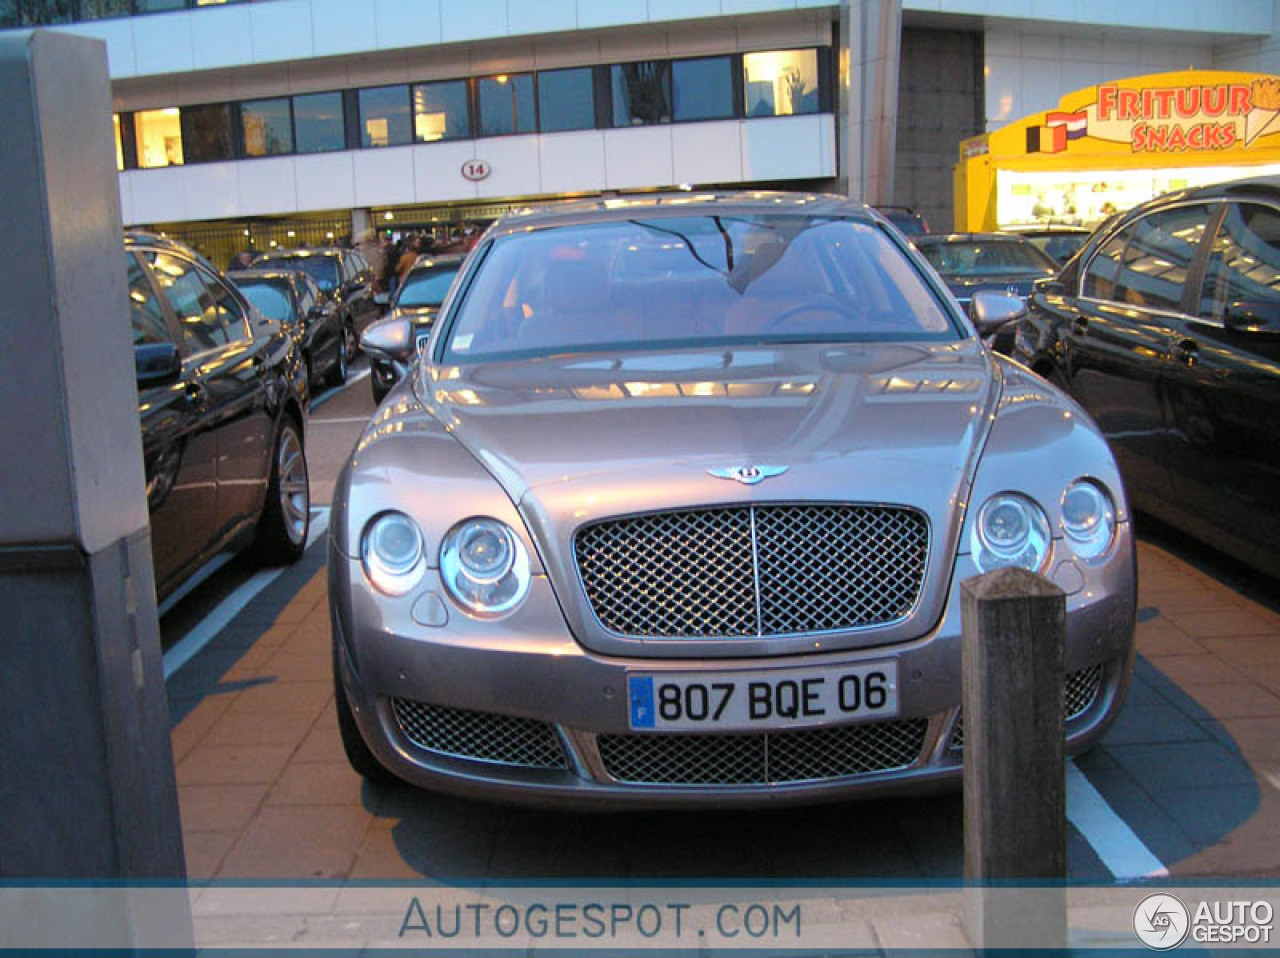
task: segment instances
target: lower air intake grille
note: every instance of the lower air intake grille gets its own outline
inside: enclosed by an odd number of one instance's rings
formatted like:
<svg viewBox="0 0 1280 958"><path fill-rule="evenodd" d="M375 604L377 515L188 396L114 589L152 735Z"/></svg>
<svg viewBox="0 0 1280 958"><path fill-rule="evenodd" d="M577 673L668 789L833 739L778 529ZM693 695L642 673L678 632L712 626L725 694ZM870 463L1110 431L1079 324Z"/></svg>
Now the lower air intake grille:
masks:
<svg viewBox="0 0 1280 958"><path fill-rule="evenodd" d="M1101 688L1103 666L1100 664L1070 673L1066 676L1064 684L1064 720L1068 721L1086 712L1096 700ZM963 748L964 740L963 715L957 721L948 745L953 749Z"/></svg>
<svg viewBox="0 0 1280 958"><path fill-rule="evenodd" d="M394 697L391 702L395 719L405 737L414 745L427 751L460 758L523 767L564 769L569 763L551 724L534 720L438 706Z"/></svg>
<svg viewBox="0 0 1280 958"><path fill-rule="evenodd" d="M918 761L928 724L924 718L797 731L736 734L629 734L598 736L598 748L607 773L615 780L626 783L712 786L723 785L744 785L823 780L905 768Z"/></svg>

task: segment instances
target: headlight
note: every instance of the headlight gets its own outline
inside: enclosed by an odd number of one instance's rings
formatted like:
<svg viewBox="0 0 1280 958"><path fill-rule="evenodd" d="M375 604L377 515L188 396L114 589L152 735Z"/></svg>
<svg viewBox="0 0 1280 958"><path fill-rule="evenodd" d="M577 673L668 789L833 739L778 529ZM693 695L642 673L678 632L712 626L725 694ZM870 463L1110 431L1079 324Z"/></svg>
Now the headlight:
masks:
<svg viewBox="0 0 1280 958"><path fill-rule="evenodd" d="M1006 492L995 495L986 501L980 509L973 527L971 546L975 562L983 573L1000 567L1015 566L1039 573L1048 559L1051 540L1049 522L1042 509L1030 499L1017 493Z"/></svg>
<svg viewBox="0 0 1280 958"><path fill-rule="evenodd" d="M1110 549L1114 536L1116 524L1114 504L1106 491L1091 480L1081 479L1072 483L1065 492L1062 499L1062 511L1063 531L1073 550L1079 558L1090 560L1101 557Z"/></svg>
<svg viewBox="0 0 1280 958"><path fill-rule="evenodd" d="M367 525L363 536L361 554L366 577L381 592L394 596L403 596L421 581L425 568L422 536L417 524L408 516L398 512L387 512L378 516Z"/></svg>
<svg viewBox="0 0 1280 958"><path fill-rule="evenodd" d="M498 520L473 517L453 527L442 542L440 561L441 575L446 588L455 601L468 611L480 616L500 616L513 610L524 599L530 584L529 557L519 537L507 526Z"/></svg>

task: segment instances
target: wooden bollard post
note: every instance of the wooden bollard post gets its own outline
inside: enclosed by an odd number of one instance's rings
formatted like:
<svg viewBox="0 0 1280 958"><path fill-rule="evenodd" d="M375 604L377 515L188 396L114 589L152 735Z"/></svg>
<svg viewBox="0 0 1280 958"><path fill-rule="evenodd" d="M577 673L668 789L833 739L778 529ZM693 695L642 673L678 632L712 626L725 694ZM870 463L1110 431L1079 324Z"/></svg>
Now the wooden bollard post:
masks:
<svg viewBox="0 0 1280 958"><path fill-rule="evenodd" d="M980 950L1066 947L1065 891L1055 883L1065 879L1066 847L1063 688L1064 673L1065 593L1049 580L1022 569L1003 568L961 583L964 747L964 877L971 886L965 906L971 942ZM1018 881L1028 881L1035 887L1017 888Z"/></svg>

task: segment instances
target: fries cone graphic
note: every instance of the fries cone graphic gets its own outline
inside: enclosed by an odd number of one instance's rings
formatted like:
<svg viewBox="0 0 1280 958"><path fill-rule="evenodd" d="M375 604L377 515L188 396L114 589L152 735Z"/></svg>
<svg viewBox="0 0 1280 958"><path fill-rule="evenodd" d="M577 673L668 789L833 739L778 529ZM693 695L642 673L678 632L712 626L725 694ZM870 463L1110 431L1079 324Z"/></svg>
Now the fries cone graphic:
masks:
<svg viewBox="0 0 1280 958"><path fill-rule="evenodd" d="M1253 81L1251 85L1251 101L1252 109L1245 115L1245 133L1244 140L1246 147L1270 129L1280 112L1280 78L1269 77Z"/></svg>

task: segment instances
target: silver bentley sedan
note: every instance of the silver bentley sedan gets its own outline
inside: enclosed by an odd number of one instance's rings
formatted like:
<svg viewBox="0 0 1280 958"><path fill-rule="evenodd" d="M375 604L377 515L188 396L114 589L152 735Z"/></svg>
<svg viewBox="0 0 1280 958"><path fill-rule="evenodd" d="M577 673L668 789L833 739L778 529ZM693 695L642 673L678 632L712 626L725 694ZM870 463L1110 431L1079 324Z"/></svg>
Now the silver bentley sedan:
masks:
<svg viewBox="0 0 1280 958"><path fill-rule="evenodd" d="M515 213L494 225L467 259L420 354L406 320L385 320L365 333L365 349L412 369L369 422L334 490L329 579L339 726L351 765L366 778L394 776L423 787L511 801L595 807L733 805L826 800L958 783L962 766L960 581L998 567L1015 565L1046 575L1067 593L1065 704L1069 751L1093 745L1118 712L1131 672L1135 608L1134 538L1120 477L1103 437L1079 407L1043 380L986 348L979 336L1020 313L1021 301L1001 293L978 293L969 319L922 257L877 213L837 198L806 195L685 193L578 203Z"/></svg>

